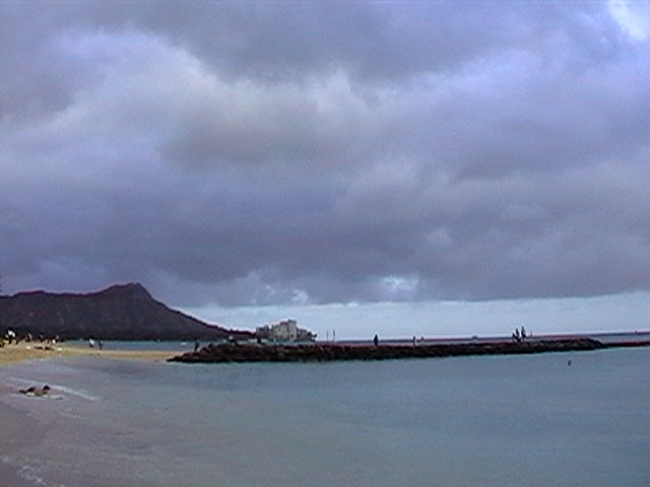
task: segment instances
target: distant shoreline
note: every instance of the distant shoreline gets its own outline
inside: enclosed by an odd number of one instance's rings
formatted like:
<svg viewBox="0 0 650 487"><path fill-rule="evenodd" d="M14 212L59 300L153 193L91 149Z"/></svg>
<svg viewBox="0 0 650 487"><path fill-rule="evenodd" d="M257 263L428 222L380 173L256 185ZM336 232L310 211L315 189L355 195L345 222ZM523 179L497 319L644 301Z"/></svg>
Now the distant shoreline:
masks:
<svg viewBox="0 0 650 487"><path fill-rule="evenodd" d="M21 342L0 347L0 366L28 360L37 360L79 356L152 362L203 362L282 361L375 360L397 358L406 358L519 353L534 353L576 350L591 350L616 347L635 347L650 346L650 331L552 335L529 337L518 347L505 337L440 337L417 338L414 345L411 339L387 339L381 341L377 352L371 340L343 340L336 342L317 342L306 345L294 344L264 345L262 356L258 345L247 344L235 345L228 349L229 345L212 345L221 355L217 360L194 356L193 352L186 352L179 341L177 350L147 350L124 348L116 349L111 346L112 341L106 341L104 349L92 348L80 341L63 342L52 345L36 342ZM300 357L295 351L308 346ZM597 345L582 343L586 340L593 340ZM349 349L367 349L361 352L353 352ZM570 343L576 345L575 349L571 348Z"/></svg>

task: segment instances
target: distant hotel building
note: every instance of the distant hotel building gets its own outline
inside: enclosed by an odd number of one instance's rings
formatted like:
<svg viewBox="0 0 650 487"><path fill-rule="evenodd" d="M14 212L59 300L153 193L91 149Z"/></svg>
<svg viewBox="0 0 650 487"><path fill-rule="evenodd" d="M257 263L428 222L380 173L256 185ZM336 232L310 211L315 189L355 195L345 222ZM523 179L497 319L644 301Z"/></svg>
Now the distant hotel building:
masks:
<svg viewBox="0 0 650 487"><path fill-rule="evenodd" d="M288 319L275 324L261 326L256 328L256 336L260 339L281 342L290 342L315 341L316 337L316 334L297 326L297 321L292 319Z"/></svg>

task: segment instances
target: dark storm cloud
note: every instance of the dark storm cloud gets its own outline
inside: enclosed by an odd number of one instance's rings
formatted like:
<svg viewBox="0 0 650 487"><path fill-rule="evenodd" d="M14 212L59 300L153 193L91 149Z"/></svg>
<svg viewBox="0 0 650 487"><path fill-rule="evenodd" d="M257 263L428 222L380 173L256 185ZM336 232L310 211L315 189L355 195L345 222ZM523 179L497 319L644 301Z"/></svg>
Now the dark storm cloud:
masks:
<svg viewBox="0 0 650 487"><path fill-rule="evenodd" d="M181 6L172 2L76 3L25 2L0 5L0 268L5 292L28 287L83 290L100 288L114 281L141 281L157 295L176 304L241 304L585 296L644 290L650 288L650 182L649 57L646 12L631 10L618 18L606 4L517 3L280 3L246 4L192 2Z"/></svg>

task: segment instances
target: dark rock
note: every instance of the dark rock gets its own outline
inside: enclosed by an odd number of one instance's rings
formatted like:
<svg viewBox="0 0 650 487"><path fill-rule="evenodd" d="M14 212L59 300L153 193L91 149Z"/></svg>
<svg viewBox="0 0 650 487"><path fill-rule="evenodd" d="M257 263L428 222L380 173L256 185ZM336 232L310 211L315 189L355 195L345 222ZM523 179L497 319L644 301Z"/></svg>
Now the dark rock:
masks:
<svg viewBox="0 0 650 487"><path fill-rule="evenodd" d="M380 360L414 358L422 358L475 355L516 354L530 354L534 353L596 350L605 346L599 342L588 338L543 340L527 342L503 342L423 345L418 347L399 345L366 345L316 344L285 346L281 345L262 346L257 344L237 345L226 344L206 346L196 352L189 352L168 360L173 362L196 363L253 362L301 362L359 360Z"/></svg>

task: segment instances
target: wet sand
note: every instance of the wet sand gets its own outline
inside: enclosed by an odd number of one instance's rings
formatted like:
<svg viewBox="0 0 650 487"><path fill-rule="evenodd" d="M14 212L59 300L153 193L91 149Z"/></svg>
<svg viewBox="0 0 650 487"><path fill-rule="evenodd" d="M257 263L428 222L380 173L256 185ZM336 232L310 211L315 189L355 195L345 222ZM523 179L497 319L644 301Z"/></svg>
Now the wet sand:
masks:
<svg viewBox="0 0 650 487"><path fill-rule="evenodd" d="M46 425L30 417L28 413L9 405L2 400L3 396L15 393L14 389L0 381L0 485L4 487L22 487L30 484L25 477L28 472L23 471L21 476L20 468L25 468L13 458L21 452L21 451L41 442L48 429Z"/></svg>
<svg viewBox="0 0 650 487"><path fill-rule="evenodd" d="M52 345L48 345L37 343L26 343L22 342L18 344L6 345L0 349L0 365L14 363L26 360L50 359L59 357L80 356L94 356L106 358L149 361L156 362L163 362L172 357L179 354L179 351L170 351L148 350L137 351L129 350L116 350L92 348L78 344L62 343Z"/></svg>
<svg viewBox="0 0 650 487"><path fill-rule="evenodd" d="M0 440L2 443L0 450L0 485L10 487L22 485L22 481L19 478L16 471L16 467L10 464L11 459L10 454L18 450L22 447L29 446L27 441L22 445L20 444L21 432L28 431L32 429L26 425L28 415L12 408L0 401ZM23 427L17 426L23 422Z"/></svg>
<svg viewBox="0 0 650 487"><path fill-rule="evenodd" d="M4 401L3 398L17 393L17 389L9 385L0 376L0 487L24 487L38 483L38 478L32 479L34 473L15 459L23 451L42 441L48 430L48 425L35 420L25 411L18 409ZM127 350L116 350L106 349L91 348L86 345L65 342L52 345L22 342L18 344L6 345L0 348L0 375L5 366L24 361L36 361L78 356L94 356L102 358L154 362L163 362L181 352L175 351L145 350L141 351Z"/></svg>

